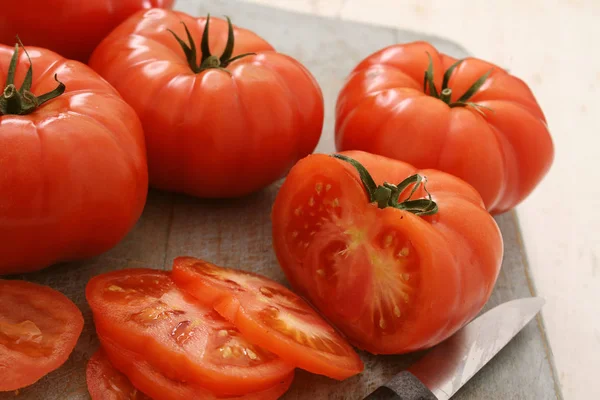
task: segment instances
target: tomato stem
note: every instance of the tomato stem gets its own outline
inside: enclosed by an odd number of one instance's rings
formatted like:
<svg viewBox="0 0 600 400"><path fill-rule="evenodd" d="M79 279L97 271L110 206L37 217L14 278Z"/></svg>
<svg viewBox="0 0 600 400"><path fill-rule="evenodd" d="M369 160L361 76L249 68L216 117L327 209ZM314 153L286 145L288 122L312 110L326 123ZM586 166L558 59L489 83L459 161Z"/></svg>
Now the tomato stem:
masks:
<svg viewBox="0 0 600 400"><path fill-rule="evenodd" d="M40 96L36 96L30 91L33 79L33 68L31 59L27 51L17 36L17 42L15 45L15 50L11 58L8 71L6 85L0 98L0 115L26 115L32 113L39 107L45 103L63 94L66 88L64 84L58 80L56 73L54 77L58 84L56 89ZM19 56L19 45L22 47L29 61L29 67L23 82L21 88L17 89L14 83Z"/></svg>
<svg viewBox="0 0 600 400"><path fill-rule="evenodd" d="M357 170L367 193L368 197L370 203L377 203L378 207L382 209L388 207L392 207L398 209L407 211L419 216L432 215L438 212L438 207L426 187L427 178L417 174L408 177L396 185L385 182L381 185L376 185L372 177L366 168L356 160L340 154L334 154L333 157L349 163ZM427 199L420 199L412 200L412 195L422 186L427 195ZM403 201L399 202L400 197L412 184L412 188L407 198Z"/></svg>
<svg viewBox="0 0 600 400"><path fill-rule="evenodd" d="M440 100L444 101L446 104L450 104L451 97L452 93L452 89L448 88L446 88L442 90L440 94Z"/></svg>
<svg viewBox="0 0 600 400"><path fill-rule="evenodd" d="M493 111L492 109L469 101L488 79L493 69L491 69L477 80L460 98L453 103L451 99L452 95L452 90L449 86L449 82L455 70L464 60L458 60L447 69L444 74L442 85L440 92L436 88L434 80L433 61L431 55L427 52L429 63L424 75L424 93L428 94L433 97L438 98L452 108L457 107L472 107L483 115L482 109Z"/></svg>
<svg viewBox="0 0 600 400"><path fill-rule="evenodd" d="M226 17L228 24L228 36L225 49L220 57L212 55L209 46L209 36L210 14L207 14L206 23L203 32L200 46L201 58L199 65L197 61L197 51L195 42L186 24L182 20L182 23L185 29L188 42L187 43L169 28L168 30L174 37L182 48L187 60L188 64L194 73L200 73L209 69L218 69L229 73L226 67L234 61L247 56L257 54L255 53L245 53L232 57L234 49L235 38L233 26L229 17Z"/></svg>

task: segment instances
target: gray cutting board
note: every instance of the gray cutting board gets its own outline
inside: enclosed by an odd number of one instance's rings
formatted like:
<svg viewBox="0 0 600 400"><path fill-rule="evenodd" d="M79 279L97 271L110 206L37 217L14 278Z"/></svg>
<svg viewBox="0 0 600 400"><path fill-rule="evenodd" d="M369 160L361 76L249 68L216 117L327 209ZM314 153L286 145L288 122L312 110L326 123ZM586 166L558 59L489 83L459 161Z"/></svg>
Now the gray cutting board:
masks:
<svg viewBox="0 0 600 400"><path fill-rule="evenodd" d="M85 284L92 276L108 271L130 267L169 268L174 257L181 255L197 256L222 265L245 267L285 283L271 246L270 209L280 183L245 199L226 201L208 201L160 192L151 192L142 219L124 241L111 251L92 260L56 266L24 278L52 286L69 296L83 311L86 323L83 333L73 354L64 366L32 386L21 390L18 396L13 393L0 394L0 399L41 400L88 399L85 380L85 363L98 346L90 312L84 297ZM404 31L286 12L270 8L231 1L178 0L177 9L196 15L204 15L209 11L214 15L229 15L235 23L253 30L268 40L280 51L294 56L311 70L323 89L326 105L326 123L318 152L333 152L334 109L336 96L349 72L363 57L387 45L422 39L429 40L442 51L457 57L467 56L466 51L457 45L442 39ZM561 398L553 373L552 361L540 320L531 323L489 364L456 395L455 399L525 399L540 400ZM362 398L415 360L419 355L395 356L374 356L362 353L366 368L361 375L343 382L339 382L300 371L285 399L336 399L353 400ZM512 299L533 296L517 221L513 212L497 217L505 242L505 256L502 270L495 290L486 308Z"/></svg>

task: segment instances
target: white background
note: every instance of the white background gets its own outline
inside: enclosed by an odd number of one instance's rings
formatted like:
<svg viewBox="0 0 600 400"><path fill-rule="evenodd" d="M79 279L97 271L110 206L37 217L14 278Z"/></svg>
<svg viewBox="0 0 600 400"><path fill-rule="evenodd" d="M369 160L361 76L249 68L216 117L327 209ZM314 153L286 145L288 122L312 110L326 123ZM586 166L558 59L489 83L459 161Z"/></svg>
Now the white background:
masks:
<svg viewBox="0 0 600 400"><path fill-rule="evenodd" d="M600 232L600 0L505 0L497 1L451 0L244 0L298 11L402 28L445 37L459 43L472 54L506 68L529 84L546 114L556 147L556 159L548 176L530 197L517 208L534 283L538 294L547 300L543 317L564 397L568 400L600 399Z"/></svg>

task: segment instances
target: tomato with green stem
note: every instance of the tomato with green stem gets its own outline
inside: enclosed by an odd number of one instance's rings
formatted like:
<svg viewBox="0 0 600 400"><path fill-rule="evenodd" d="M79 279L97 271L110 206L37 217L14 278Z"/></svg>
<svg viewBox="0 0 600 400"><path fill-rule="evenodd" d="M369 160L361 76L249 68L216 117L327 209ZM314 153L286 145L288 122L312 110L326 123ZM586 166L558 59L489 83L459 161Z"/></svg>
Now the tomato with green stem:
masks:
<svg viewBox="0 0 600 400"><path fill-rule="evenodd" d="M140 216L146 200L148 184L146 156L142 127L134 111L105 80L88 67L78 62L67 60L52 52L32 47L29 53L21 50L22 44L11 47L0 45L0 82L6 82L0 96L0 234L0 274L20 273L38 270L57 262L75 260L96 256L114 246L128 233Z"/></svg>
<svg viewBox="0 0 600 400"><path fill-rule="evenodd" d="M323 121L323 99L319 86L307 69L294 59L275 51L271 45L254 33L217 18L194 18L183 13L155 9L131 18L111 33L94 52L89 64L112 84L135 109L143 122L148 150L150 182L153 187L203 197L219 198L240 196L259 190L280 178L301 158L314 150L320 137Z"/></svg>
<svg viewBox="0 0 600 400"><path fill-rule="evenodd" d="M282 268L294 288L308 299L358 347L373 353L394 354L429 348L447 338L476 316L490 296L501 266L503 245L501 234L494 220L484 207L480 196L470 185L451 175L435 170L419 170L403 162L362 152L346 152L332 157L323 154L311 155L302 160L291 170L276 199L272 214L274 248Z"/></svg>
<svg viewBox="0 0 600 400"><path fill-rule="evenodd" d="M495 65L476 58L457 59L441 53L427 42L415 42L387 47L365 58L353 71L339 94L336 111L336 146L339 151L361 150L407 162L419 168L433 168L450 173L468 182L479 191L488 210L494 214L510 210L526 198L548 172L554 157L553 145L544 114L528 86L521 80Z"/></svg>
<svg viewBox="0 0 600 400"><path fill-rule="evenodd" d="M359 373L363 370L362 362L356 353L345 340L300 297L279 283L260 275L237 269L220 267L205 261L189 257L179 257L174 260L172 276L176 283L202 303L212 307L239 329L242 334L252 342L276 354L289 363L313 373L325 375L335 379L342 380Z"/></svg>
<svg viewBox="0 0 600 400"><path fill-rule="evenodd" d="M14 47L0 46L0 82L6 83L0 96L0 194L0 275L35 271L57 262L77 260L99 255L114 246L128 233L142 213L148 189L148 172L142 127L135 112L106 81L88 67L78 62L67 60L48 50L31 48L29 54L19 44Z"/></svg>

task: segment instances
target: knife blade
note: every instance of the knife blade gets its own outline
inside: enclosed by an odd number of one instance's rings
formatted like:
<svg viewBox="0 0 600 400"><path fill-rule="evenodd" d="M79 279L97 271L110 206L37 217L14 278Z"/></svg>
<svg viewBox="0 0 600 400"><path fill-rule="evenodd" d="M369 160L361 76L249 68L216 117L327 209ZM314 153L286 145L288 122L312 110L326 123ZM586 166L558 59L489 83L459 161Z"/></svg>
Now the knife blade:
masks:
<svg viewBox="0 0 600 400"><path fill-rule="evenodd" d="M534 297L514 300L502 304L476 318L447 340L436 346L406 371L399 373L391 380L363 399L365 400L448 400L472 377L485 365L530 321L534 318L541 309L545 302L542 298Z"/></svg>

